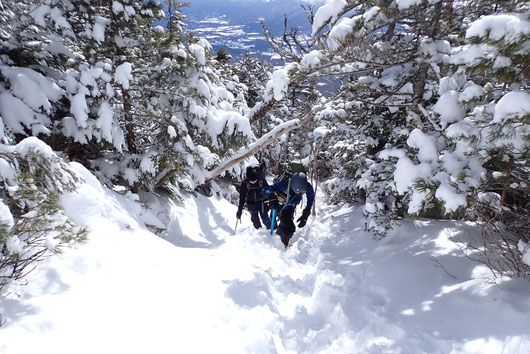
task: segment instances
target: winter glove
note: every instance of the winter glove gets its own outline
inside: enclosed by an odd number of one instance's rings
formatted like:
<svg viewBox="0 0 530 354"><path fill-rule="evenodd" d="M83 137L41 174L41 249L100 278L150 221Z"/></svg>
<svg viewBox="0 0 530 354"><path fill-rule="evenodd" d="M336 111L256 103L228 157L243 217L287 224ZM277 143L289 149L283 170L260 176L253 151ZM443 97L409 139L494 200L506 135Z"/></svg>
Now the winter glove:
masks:
<svg viewBox="0 0 530 354"><path fill-rule="evenodd" d="M239 208L236 214L236 218L238 219L241 219L242 214L242 210L240 209Z"/></svg>
<svg viewBox="0 0 530 354"><path fill-rule="evenodd" d="M271 192L268 188L269 187L266 187L262 189L262 192L261 192L264 197L268 196Z"/></svg>
<svg viewBox="0 0 530 354"><path fill-rule="evenodd" d="M298 227L301 228L305 226L311 210L305 209L302 214L300 218L298 218Z"/></svg>

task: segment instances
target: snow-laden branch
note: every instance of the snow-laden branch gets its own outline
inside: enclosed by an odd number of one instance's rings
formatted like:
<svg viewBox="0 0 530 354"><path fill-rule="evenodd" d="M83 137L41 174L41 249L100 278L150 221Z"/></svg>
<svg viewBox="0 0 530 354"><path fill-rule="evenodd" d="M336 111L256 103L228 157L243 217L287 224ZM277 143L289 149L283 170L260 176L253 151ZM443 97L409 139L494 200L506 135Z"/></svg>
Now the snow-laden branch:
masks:
<svg viewBox="0 0 530 354"><path fill-rule="evenodd" d="M205 184L210 182L215 178L233 166L243 161L249 157L252 156L270 144L283 135L293 130L294 130L308 122L313 117L312 112L308 112L302 119L294 119L281 124L276 127L268 133L264 135L258 140L246 148L242 149L234 155L227 159L221 162L219 166L207 174Z"/></svg>

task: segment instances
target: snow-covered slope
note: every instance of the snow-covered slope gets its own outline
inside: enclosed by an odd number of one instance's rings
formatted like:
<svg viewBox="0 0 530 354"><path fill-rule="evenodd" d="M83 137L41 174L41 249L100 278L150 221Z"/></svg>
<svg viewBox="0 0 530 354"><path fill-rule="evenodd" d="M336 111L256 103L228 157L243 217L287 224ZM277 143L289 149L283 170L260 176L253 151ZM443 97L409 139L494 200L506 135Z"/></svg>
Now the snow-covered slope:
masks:
<svg viewBox="0 0 530 354"><path fill-rule="evenodd" d="M295 234L293 247L284 251L280 241L263 230L254 230L246 214L234 235L236 207L225 200L200 196L187 198L181 205L173 205L163 198L152 199L149 210L141 208L132 195L122 196L105 189L82 166L74 165L87 181L77 193L64 196L62 201L72 219L91 228L89 242L48 260L29 276L27 286L13 287L10 295L0 301L0 310L6 322L0 330L0 352L10 354L43 353L283 353L530 353L530 303L527 280L497 280L498 286L486 281L490 275L483 267L466 259L448 239L448 234L473 232L472 228L458 222L407 222L381 241L376 241L363 231L364 219L357 208L320 206L317 216ZM144 222L156 226L167 224L167 231L157 236L143 226Z"/></svg>

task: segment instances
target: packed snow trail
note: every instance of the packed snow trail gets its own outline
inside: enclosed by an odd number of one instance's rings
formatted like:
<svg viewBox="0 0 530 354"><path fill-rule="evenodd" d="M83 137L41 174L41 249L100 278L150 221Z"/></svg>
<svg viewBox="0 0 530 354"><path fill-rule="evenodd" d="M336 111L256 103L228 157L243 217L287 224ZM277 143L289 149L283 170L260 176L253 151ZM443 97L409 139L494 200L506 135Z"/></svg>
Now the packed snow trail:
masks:
<svg viewBox="0 0 530 354"><path fill-rule="evenodd" d="M527 280L498 280L499 286L484 281L490 276L483 267L466 259L448 238L449 234L474 232L463 223L418 221L405 223L385 239L377 241L363 231L364 220L359 208L322 206L304 228L295 233L291 248L285 250L278 236L271 237L267 229L254 230L246 213L234 236L236 206L223 199L196 196L185 199L182 204L173 204L162 198L151 198L148 209L141 207L134 195L123 196L105 189L81 166L75 166L87 181L77 192L65 195L62 200L72 219L92 229L88 243L65 251L62 255L50 258L28 277L29 285L11 288L11 294L0 301L0 310L6 322L0 330L0 353L12 354L41 353L65 354L80 353L423 353L530 353L530 303ZM167 228L158 237L149 231L144 224Z"/></svg>

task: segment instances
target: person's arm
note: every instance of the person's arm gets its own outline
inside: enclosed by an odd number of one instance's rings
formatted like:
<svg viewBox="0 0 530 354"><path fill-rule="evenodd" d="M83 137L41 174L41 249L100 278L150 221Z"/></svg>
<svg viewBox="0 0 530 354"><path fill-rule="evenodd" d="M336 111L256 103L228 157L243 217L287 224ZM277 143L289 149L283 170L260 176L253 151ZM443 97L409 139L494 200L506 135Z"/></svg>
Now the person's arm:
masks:
<svg viewBox="0 0 530 354"><path fill-rule="evenodd" d="M262 187L259 192L261 197L265 197L263 198L267 199L264 193L268 194L266 191L267 191L271 188L266 180L267 179L261 179ZM270 194L269 195L269 197L273 197Z"/></svg>
<svg viewBox="0 0 530 354"><path fill-rule="evenodd" d="M246 201L247 191L247 185L246 181L243 181L240 186L239 193L240 193L239 206L238 210L242 210L245 202Z"/></svg>
<svg viewBox="0 0 530 354"><path fill-rule="evenodd" d="M282 192L286 189L288 184L288 180L282 180L268 187L267 188L268 191L278 193ZM264 189L265 191L265 188Z"/></svg>
<svg viewBox="0 0 530 354"><path fill-rule="evenodd" d="M306 191L307 205L298 221L298 227L300 228L305 226L307 222L307 220L311 212L311 209L313 205L315 196L314 190L312 186L309 182L307 182L306 187Z"/></svg>
<svg viewBox="0 0 530 354"><path fill-rule="evenodd" d="M304 211L306 210L308 211L307 213L309 216L309 212L310 212L314 202L315 197L315 193L313 188L311 184L308 182L307 181L306 190L307 205Z"/></svg>

